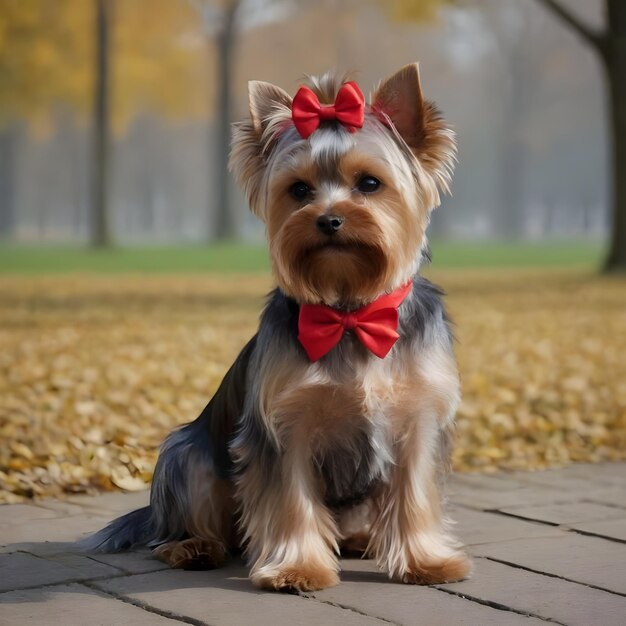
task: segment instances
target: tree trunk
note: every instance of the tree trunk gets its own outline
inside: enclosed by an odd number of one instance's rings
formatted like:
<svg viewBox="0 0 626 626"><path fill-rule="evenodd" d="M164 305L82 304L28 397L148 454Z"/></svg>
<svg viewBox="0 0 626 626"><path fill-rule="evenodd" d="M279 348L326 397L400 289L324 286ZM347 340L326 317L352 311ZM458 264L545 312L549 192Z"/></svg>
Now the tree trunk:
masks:
<svg viewBox="0 0 626 626"><path fill-rule="evenodd" d="M622 0L605 0L607 19L607 28L602 31L595 31L585 24L568 9L557 0L541 0L543 5L581 36L599 55L604 64L608 86L609 118L609 130L612 149L612 209L610 221L610 241L608 254L603 267L606 272L626 272L626 2Z"/></svg>
<svg viewBox="0 0 626 626"><path fill-rule="evenodd" d="M613 190L610 246L604 269L609 272L626 272L626 3L622 0L608 0L609 36L604 55L607 77L609 84L610 128L612 144L613 169L612 174Z"/></svg>
<svg viewBox="0 0 626 626"><path fill-rule="evenodd" d="M496 204L493 222L496 237L503 238L509 241L519 240L524 233L525 213L525 165L526 147L521 137L524 126L524 112L521 105L522 96L515 87L512 97L506 110L504 127L500 131L498 154L496 193Z"/></svg>
<svg viewBox="0 0 626 626"><path fill-rule="evenodd" d="M16 223L15 206L17 145L20 131L18 123L12 123L0 130L0 240L9 240L15 232Z"/></svg>
<svg viewBox="0 0 626 626"><path fill-rule="evenodd" d="M96 5L95 28L96 39L94 104L93 113L93 161L92 184L91 213L91 242L93 246L102 247L110 245L110 226L108 218L109 141L109 124L110 74L110 42L111 8L112 0L95 0Z"/></svg>
<svg viewBox="0 0 626 626"><path fill-rule="evenodd" d="M501 69L499 98L502 112L496 136L496 178L494 202L491 224L495 236L507 240L518 240L524 235L526 219L526 177L528 150L525 135L530 98L534 84L533 78L536 74L536 51L529 51L528 42L534 36L532 15L526 3L504 3L494 0L485 4L484 18L491 28L499 49L499 63Z"/></svg>
<svg viewBox="0 0 626 626"><path fill-rule="evenodd" d="M515 17L523 25L521 33L507 34L502 35L501 49L510 79L510 89L503 99L505 103L503 124L497 140L499 144L497 169L496 202L494 221L496 236L510 241L519 239L523 236L526 215L525 180L527 153L527 148L524 136L528 105L528 98L532 88L532 81L527 79L530 74L525 49L527 44L524 35L530 32L527 14L520 12Z"/></svg>
<svg viewBox="0 0 626 626"><path fill-rule="evenodd" d="M237 235L237 224L236 217L230 203L228 161L231 133L230 125L232 109L232 91L233 55L236 38L236 16L240 0L230 0L224 10L222 27L217 37L218 59L217 94L215 127L215 193L214 197L215 205L215 220L213 236L217 240L233 238Z"/></svg>

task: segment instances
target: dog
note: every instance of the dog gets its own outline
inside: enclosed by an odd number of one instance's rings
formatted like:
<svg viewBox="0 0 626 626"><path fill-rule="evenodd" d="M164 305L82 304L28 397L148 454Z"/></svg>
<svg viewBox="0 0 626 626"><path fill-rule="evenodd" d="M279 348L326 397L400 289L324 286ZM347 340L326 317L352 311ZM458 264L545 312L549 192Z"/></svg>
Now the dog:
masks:
<svg viewBox="0 0 626 626"><path fill-rule="evenodd" d="M156 556L175 568L198 569L218 567L240 548L249 561L251 581L259 588L298 591L320 590L338 583L341 549L374 558L393 580L417 585L458 581L469 575L472 563L450 531L441 489L449 464L454 415L461 394L450 327L442 302L442 292L418 273L429 256L425 232L431 213L448 187L456 157L455 137L433 103L423 99L417 64L411 64L380 83L368 105L358 85L332 73L310 78L293 99L279 87L263 82L249 83L250 119L234 124L230 166L253 211L265 224L276 287L269 296L256 335L244 347L201 416L169 435L161 449L152 484L150 505L116 519L82 545L95 551L116 551L141 546L153 547Z"/></svg>

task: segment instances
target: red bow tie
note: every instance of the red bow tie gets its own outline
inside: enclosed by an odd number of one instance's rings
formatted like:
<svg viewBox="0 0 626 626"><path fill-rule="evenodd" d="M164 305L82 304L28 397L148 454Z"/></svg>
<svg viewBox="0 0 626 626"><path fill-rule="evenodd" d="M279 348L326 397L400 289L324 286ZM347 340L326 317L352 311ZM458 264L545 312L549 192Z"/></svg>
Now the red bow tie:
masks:
<svg viewBox="0 0 626 626"><path fill-rule="evenodd" d="M299 340L311 361L317 361L339 343L346 330L353 330L360 341L367 349L380 358L384 358L399 337L397 330L399 316L397 309L412 289L412 283L410 282L404 286L389 294L384 295L368 305L354 312L343 312L324 305L301 305L299 315Z"/></svg>
<svg viewBox="0 0 626 626"><path fill-rule="evenodd" d="M321 105L318 98L312 90L305 86L300 88L293 99L292 106L292 119L297 130L304 139L308 138L319 126L321 121L328 120L336 120L345 126L350 133L363 126L364 116L364 97L356 82L350 81L342 85L337 94L334 105Z"/></svg>

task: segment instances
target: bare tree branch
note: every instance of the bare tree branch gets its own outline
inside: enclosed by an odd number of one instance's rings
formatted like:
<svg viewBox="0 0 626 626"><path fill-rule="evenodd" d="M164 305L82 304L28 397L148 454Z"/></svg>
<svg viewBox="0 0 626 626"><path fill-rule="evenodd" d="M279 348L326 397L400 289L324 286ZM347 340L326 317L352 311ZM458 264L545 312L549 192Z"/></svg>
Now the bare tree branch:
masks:
<svg viewBox="0 0 626 626"><path fill-rule="evenodd" d="M558 0L538 0L542 5L554 15L558 17L562 20L576 32L589 44L597 50L600 54L604 54L605 35L601 32L594 30L573 14L570 10L565 7Z"/></svg>

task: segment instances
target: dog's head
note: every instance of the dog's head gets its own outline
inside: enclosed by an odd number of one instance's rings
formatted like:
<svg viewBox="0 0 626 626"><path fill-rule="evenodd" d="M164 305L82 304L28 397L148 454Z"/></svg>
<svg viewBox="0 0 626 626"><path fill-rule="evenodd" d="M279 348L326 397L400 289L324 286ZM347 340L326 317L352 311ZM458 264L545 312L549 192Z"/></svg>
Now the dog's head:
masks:
<svg viewBox="0 0 626 626"><path fill-rule="evenodd" d="M272 265L280 288L299 302L349 307L359 306L405 283L417 270L426 244L425 233L431 210L440 203L440 192L447 190L455 158L455 138L432 103L423 100L417 64L406 66L375 89L370 105L365 105L361 126L356 128L321 113L319 126L309 134L294 122L292 98L280 88L264 82L249 83L250 119L234 125L230 166L247 197L252 211L266 223ZM311 78L309 96L324 108L335 103L345 81L327 73L319 78Z"/></svg>

